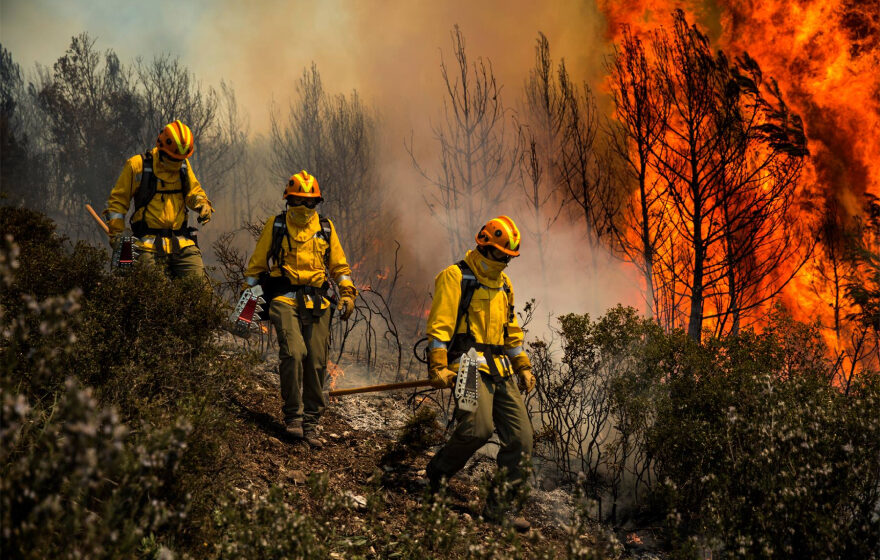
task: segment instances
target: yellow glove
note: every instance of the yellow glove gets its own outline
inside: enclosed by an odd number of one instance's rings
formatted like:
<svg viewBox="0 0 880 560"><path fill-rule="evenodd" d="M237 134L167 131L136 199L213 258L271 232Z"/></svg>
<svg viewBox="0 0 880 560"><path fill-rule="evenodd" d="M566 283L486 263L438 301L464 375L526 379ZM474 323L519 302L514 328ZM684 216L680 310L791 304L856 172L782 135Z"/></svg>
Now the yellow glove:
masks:
<svg viewBox="0 0 880 560"><path fill-rule="evenodd" d="M118 218L109 220L108 225L109 230L108 234L111 238L114 237L123 231L125 227L124 219Z"/></svg>
<svg viewBox="0 0 880 560"><path fill-rule="evenodd" d="M441 389L453 386L456 373L448 369L447 349L443 348L430 348L428 354L429 378L434 388Z"/></svg>
<svg viewBox="0 0 880 560"><path fill-rule="evenodd" d="M124 219L118 218L113 218L107 223L108 227L109 245L115 250L120 237L125 234L126 231Z"/></svg>
<svg viewBox="0 0 880 560"><path fill-rule="evenodd" d="M355 306L355 300L357 293L355 286L339 286L340 298L337 308L339 310L341 318L346 321L350 318Z"/></svg>
<svg viewBox="0 0 880 560"><path fill-rule="evenodd" d="M511 359L511 363L515 372L519 379L519 388L522 393L527 393L534 389L536 382L536 380L531 370L531 364L528 356L526 352L522 352Z"/></svg>
<svg viewBox="0 0 880 560"><path fill-rule="evenodd" d="M198 202L196 203L195 208L199 213L198 223L204 224L208 223L211 219L214 210L209 200L205 198L200 198Z"/></svg>

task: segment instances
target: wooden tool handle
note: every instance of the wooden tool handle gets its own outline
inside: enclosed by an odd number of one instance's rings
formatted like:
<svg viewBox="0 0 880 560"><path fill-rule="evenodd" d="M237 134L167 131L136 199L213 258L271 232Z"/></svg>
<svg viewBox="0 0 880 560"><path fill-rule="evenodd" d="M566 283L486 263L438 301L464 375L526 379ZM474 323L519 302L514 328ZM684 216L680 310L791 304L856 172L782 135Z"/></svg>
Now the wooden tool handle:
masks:
<svg viewBox="0 0 880 560"><path fill-rule="evenodd" d="M337 396L361 393L389 391L391 390L424 387L428 387L432 386L430 381L426 380L413 381L385 384L333 390L329 391L329 396Z"/></svg>
<svg viewBox="0 0 880 560"><path fill-rule="evenodd" d="M98 223L102 228L108 236L110 235L109 228L107 224L101 218L89 204L86 204L85 206L87 210Z"/></svg>

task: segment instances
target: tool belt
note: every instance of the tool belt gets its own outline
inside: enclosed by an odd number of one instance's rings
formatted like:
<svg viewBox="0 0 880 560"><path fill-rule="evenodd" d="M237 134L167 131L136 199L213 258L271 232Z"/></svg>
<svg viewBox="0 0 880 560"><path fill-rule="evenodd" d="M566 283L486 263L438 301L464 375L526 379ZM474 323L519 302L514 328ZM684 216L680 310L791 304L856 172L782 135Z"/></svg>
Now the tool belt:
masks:
<svg viewBox="0 0 880 560"><path fill-rule="evenodd" d="M502 345L493 345L475 342L474 335L461 333L452 341L448 350L448 358L450 363L458 362L463 354L472 348L481 353L486 360L490 375L495 382L499 381L504 377L498 369L496 362L495 357L499 358L504 366L505 372L509 374L512 370L512 366L505 352L506 348Z"/></svg>
<svg viewBox="0 0 880 560"><path fill-rule="evenodd" d="M308 314L315 318L321 317L327 310L322 308L323 299L327 298L331 303L328 309L334 309L335 303L330 295L330 283L325 281L320 287L305 285L293 285L287 276L272 276L266 271L259 276L259 283L263 289L265 301L270 302L278 297L286 297L296 301L299 314L304 317ZM312 307L310 311L306 305L307 300L311 301Z"/></svg>
<svg viewBox="0 0 880 560"><path fill-rule="evenodd" d="M154 235L156 239L153 247L159 252L164 252L164 244L160 241L163 237L169 239L172 253L176 253L180 251L179 236L192 240L198 248L197 228L184 226L178 229L164 228L153 228L147 227L145 221L139 221L131 224L133 234L138 238L142 238L148 235Z"/></svg>

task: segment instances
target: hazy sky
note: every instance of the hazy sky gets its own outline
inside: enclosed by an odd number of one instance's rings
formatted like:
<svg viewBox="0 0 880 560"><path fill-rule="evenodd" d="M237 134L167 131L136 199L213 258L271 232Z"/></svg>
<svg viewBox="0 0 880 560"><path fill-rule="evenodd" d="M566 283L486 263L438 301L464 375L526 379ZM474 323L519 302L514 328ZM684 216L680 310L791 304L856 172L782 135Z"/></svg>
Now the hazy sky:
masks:
<svg viewBox="0 0 880 560"><path fill-rule="evenodd" d="M357 88L365 101L378 109L382 121L383 142L381 172L399 231L408 231L406 247L431 275L447 264L448 252L435 250L442 231L426 215L423 197L427 185L414 171L402 141L414 131L415 149L422 163L430 166L437 150L430 135L430 123L438 120L445 92L439 70L441 50L449 60L452 26L460 23L470 59L490 58L506 105L515 109L522 97L522 86L534 61L535 43L540 30L548 36L554 60L564 56L573 79L592 80L602 75L602 60L607 48L603 35L604 20L598 15L594 0L542 3L531 0L396 2L329 0L320 2L212 1L205 0L136 2L63 0L0 0L0 41L27 73L38 63L49 66L66 50L72 36L85 31L97 40L97 49L114 49L125 64L139 57L148 60L161 53L176 55L206 85L217 85L222 78L232 85L254 134L268 130L270 100L285 106L303 69L316 61L327 91L342 94ZM621 278L621 269L608 261L607 255L589 255L594 267L584 271L584 256L571 249L582 246L578 232L562 226L551 249L557 279L539 314L560 310L601 312L620 300L639 305L634 283ZM525 272L539 270L536 251L527 251L511 267L524 293L539 297L541 276ZM517 215L518 209L504 204L495 211ZM433 233L425 237L426 224Z"/></svg>
<svg viewBox="0 0 880 560"><path fill-rule="evenodd" d="M538 30L548 34L555 56L564 55L575 77L595 75L601 68L601 22L593 1L544 4L521 0L500 2L393 2L332 0L319 2L219 1L198 0L138 2L99 0L0 0L0 40L25 70L31 69L35 61L48 66L62 55L72 36L85 30L98 40L97 48L113 48L124 62L139 56L148 59L162 52L176 55L206 84L217 84L221 78L231 83L250 117L252 131L264 131L268 121L266 106L270 99L287 100L295 79L312 60L316 62L329 91L347 91L356 88L382 109L390 108L401 117L423 113L422 103L432 101L439 82L440 47L449 51L449 31L456 22L462 26L471 56L489 56L505 89L519 89L531 60Z"/></svg>

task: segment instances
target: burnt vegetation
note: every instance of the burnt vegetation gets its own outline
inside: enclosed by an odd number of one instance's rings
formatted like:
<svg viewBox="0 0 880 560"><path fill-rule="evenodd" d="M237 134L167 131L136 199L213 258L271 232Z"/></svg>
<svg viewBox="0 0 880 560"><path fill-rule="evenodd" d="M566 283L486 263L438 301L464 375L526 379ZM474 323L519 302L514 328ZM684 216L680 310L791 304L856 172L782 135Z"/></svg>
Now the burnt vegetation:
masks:
<svg viewBox="0 0 880 560"><path fill-rule="evenodd" d="M547 336L526 339L538 386L526 399L536 435L532 482L537 494L564 490L566 521L543 518L529 537L483 523L474 509L490 488L455 480L436 501L420 499L419 472L442 437L451 402L427 390L405 398L412 416L398 432L376 434L350 427L352 419L330 415L331 446L312 455L282 435L271 373L260 369L275 349L271 330L235 342L223 332L229 303L238 295L251 249L266 220L283 207L275 186L302 168L316 175L362 293L351 321L334 323L331 362L356 369L367 383L421 378L426 375L411 347L420 336L429 295L409 266L384 189L381 114L356 92L327 92L315 63L304 69L285 104L272 106L269 137L250 137L230 87L205 87L180 61L164 55L127 64L83 33L54 64L26 76L7 50L0 52L0 227L0 297L2 420L0 427L0 495L3 551L15 558L317 557L390 558L456 557L615 558L634 552L615 537L646 530L672 557L877 558L880 539L880 203L868 197L862 218L842 223L834 208L811 207L804 169L810 157L802 121L785 102L785 94L748 54L714 51L705 33L676 11L670 27L642 37L626 29L606 61L612 116L603 118L591 87L573 77L539 32L521 90L501 88L489 59L469 53L463 30L456 26L440 61L443 103L432 120L431 157L415 137L403 143L428 209L449 237L437 246L460 258L482 221L502 199L514 210L550 287L554 266L548 249L560 228L575 225L593 256L604 250L638 269L646 314L618 305L599 317L567 311L555 319ZM202 249L209 257L212 290L199 280L170 280L147 267L114 274L81 205L100 206L125 159L152 145L155 130L179 117L199 134L194 169L222 214ZM810 272L810 295L830 309L831 324L795 321L780 295L802 271ZM532 301L521 312L526 326L536 311Z"/></svg>

